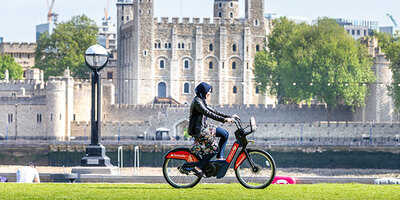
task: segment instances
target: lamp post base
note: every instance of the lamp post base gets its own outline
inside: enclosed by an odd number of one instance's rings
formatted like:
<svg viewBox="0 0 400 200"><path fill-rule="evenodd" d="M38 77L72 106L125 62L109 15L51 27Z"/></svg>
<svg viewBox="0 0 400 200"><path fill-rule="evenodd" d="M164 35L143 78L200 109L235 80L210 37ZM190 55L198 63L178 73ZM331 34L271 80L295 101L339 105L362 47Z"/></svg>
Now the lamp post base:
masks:
<svg viewBox="0 0 400 200"><path fill-rule="evenodd" d="M86 154L81 160L81 166L99 166L112 167L111 163L110 162L110 158L106 156L105 152L105 148L103 145L99 144L97 145L89 145L86 149Z"/></svg>

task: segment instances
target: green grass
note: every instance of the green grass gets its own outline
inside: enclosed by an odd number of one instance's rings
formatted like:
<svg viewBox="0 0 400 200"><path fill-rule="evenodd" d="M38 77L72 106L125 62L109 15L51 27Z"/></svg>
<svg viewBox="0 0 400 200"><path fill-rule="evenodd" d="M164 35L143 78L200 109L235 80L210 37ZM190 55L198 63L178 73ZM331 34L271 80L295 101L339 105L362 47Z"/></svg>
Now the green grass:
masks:
<svg viewBox="0 0 400 200"><path fill-rule="evenodd" d="M200 184L191 189L175 189L166 184L57 184L53 183L31 184L4 183L0 185L0 199L100 199L188 199L192 200L203 199L230 199L297 199L332 199L336 200L341 199L400 199L400 185L375 185L353 184L324 184L302 185L272 185L265 189L261 190L251 190L243 188L240 184Z"/></svg>

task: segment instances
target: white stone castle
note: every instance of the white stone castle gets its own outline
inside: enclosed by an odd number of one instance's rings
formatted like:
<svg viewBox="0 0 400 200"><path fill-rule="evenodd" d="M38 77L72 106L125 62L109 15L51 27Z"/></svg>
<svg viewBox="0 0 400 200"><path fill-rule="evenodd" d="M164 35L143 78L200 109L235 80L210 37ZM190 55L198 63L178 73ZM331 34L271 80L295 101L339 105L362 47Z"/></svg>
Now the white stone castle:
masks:
<svg viewBox="0 0 400 200"><path fill-rule="evenodd" d="M329 110L323 105L302 106L298 105L276 105L274 98L262 95L258 86L253 81L254 76L252 71L254 55L258 51L266 48L266 37L270 31L270 21L263 19L264 0L246 0L246 16L243 20L238 17L239 4L237 0L214 0L214 19L203 18L201 23L199 18L185 19L173 18L171 23L168 18L153 19L153 0L137 0L131 1L119 0L117 4L118 14L118 64L114 62L111 66L117 66L117 80L103 81L103 115L102 138L114 138L118 136L129 138L152 136L157 128L163 127L171 130L170 136L183 138L183 130L187 127L189 114L188 106L194 95L193 88L202 81L212 83L214 91L209 104L223 112L232 114L236 113L246 119L254 115L260 124L257 137L296 137L303 128L302 122L308 124L304 129L304 135L324 137L336 136L359 137L364 134L369 134L371 130L378 132L380 137L400 137L393 123L399 122L399 115L394 111L392 99L387 95L387 85L391 83L391 73L388 62L377 46L377 40L363 40L374 59L373 69L377 77L376 84L370 85L371 93L367 100L367 106L354 113L348 108L337 108L331 115L331 121L342 121L333 126L326 122ZM25 80L17 81L9 79L7 73L4 80L0 80L0 140L7 136L11 139L49 139L66 140L89 137L90 133L90 116L91 90L90 83L74 81L67 69L61 77L51 77L44 83L42 72L37 69L27 69ZM156 98L169 97L183 105L166 105L154 104ZM102 78L112 77L115 67L103 70ZM373 129L368 126L372 120L376 124ZM228 130L233 131L234 127L229 125Z"/></svg>
<svg viewBox="0 0 400 200"><path fill-rule="evenodd" d="M181 104L188 103L192 100L195 86L201 82L209 82L213 87L213 94L208 102L215 105L232 104L272 104L274 100L261 94L259 86L255 85L253 71L253 63L254 55L259 51L266 48L266 36L270 29L270 22L264 18L264 0L245 0L245 19L239 18L239 0L214 0L214 17L212 21L205 17L202 21L198 18L183 18L181 22L179 18L173 18L171 23L168 18L161 18L161 21L154 17L154 0L118 0L117 6L118 12L117 22L118 36L118 89L117 100L119 104L140 105L153 103L155 98L162 98L167 97L172 98Z"/></svg>

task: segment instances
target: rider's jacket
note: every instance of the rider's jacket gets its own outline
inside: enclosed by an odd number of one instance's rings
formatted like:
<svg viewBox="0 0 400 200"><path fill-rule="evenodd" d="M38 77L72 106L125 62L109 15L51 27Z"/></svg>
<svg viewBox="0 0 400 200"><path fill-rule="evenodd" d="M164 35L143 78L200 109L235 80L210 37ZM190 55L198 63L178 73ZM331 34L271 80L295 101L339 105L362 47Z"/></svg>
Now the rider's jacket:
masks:
<svg viewBox="0 0 400 200"><path fill-rule="evenodd" d="M222 113L221 113L205 105L201 98L200 98L196 96L193 100L191 104L190 111L188 134L194 137L198 136L200 134L201 130L203 127L207 127L207 122L206 124L207 117L208 117L220 122L224 122L225 117L226 118L230 118L232 117L226 114Z"/></svg>

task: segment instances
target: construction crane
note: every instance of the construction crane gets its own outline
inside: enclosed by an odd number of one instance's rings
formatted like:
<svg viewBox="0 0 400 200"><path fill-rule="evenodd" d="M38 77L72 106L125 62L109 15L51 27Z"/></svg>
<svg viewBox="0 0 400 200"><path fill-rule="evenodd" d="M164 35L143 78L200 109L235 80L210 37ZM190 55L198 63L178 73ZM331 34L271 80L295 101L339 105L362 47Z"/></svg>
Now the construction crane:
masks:
<svg viewBox="0 0 400 200"><path fill-rule="evenodd" d="M53 13L52 11L55 1L56 0L52 0L51 4L50 5L49 0L47 0L47 7L48 9L47 20L49 24L53 23L57 23L58 14Z"/></svg>
<svg viewBox="0 0 400 200"><path fill-rule="evenodd" d="M397 27L398 27L397 23L396 22L392 16L393 15L391 15L387 13L387 15L391 20L396 28Z"/></svg>
<svg viewBox="0 0 400 200"><path fill-rule="evenodd" d="M107 0L106 3L106 7L104 9L105 14L105 18L102 20L105 20L107 23L109 19L110 21L110 17L108 16L109 6L109 0Z"/></svg>

